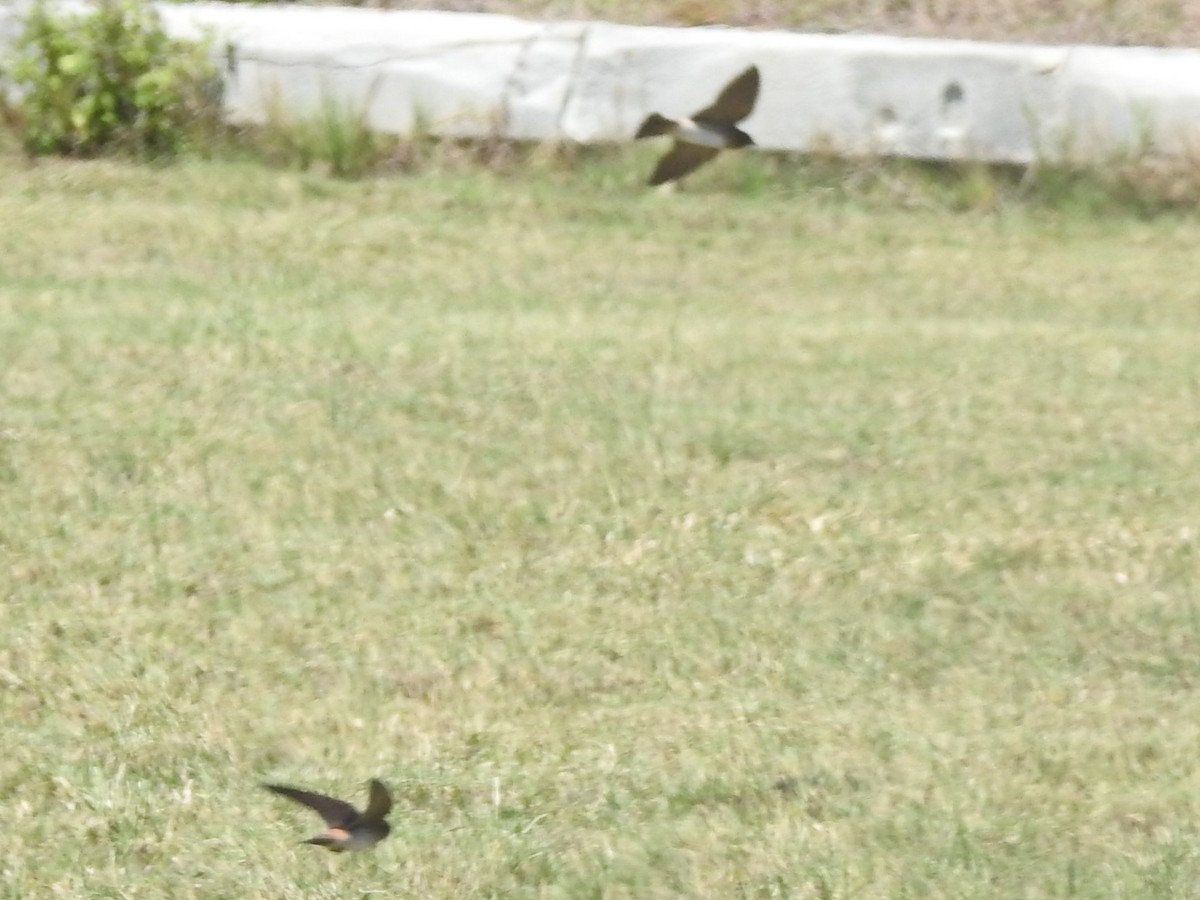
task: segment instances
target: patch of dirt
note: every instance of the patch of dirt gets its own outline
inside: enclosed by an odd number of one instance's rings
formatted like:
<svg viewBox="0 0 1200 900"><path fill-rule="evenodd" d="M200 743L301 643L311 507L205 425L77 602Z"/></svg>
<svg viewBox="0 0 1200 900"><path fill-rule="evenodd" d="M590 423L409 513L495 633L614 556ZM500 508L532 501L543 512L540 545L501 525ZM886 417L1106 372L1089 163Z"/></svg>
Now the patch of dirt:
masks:
<svg viewBox="0 0 1200 900"><path fill-rule="evenodd" d="M396 9L431 9L499 13L539 19L588 19L640 24L683 26L710 25L839 33L858 32L1013 42L1200 47L1200 3L1195 0L923 0L407 0L366 0L365 5Z"/></svg>

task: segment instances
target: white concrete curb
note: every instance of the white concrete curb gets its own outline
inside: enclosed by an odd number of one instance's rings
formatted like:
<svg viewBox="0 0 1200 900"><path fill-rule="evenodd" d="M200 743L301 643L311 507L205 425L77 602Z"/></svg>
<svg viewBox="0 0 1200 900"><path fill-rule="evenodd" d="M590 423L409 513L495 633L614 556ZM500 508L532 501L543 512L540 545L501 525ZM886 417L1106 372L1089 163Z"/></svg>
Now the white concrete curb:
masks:
<svg viewBox="0 0 1200 900"><path fill-rule="evenodd" d="M1200 152L1200 50L1041 46L852 35L822 35L715 28L634 27L597 22L533 22L500 15L388 11L347 8L196 3L158 6L169 32L183 37L212 33L234 62L227 72L227 106L233 121L263 122L273 102L301 116L327 100L364 112L372 129L403 134L418 124L440 134L592 142L628 140L646 113L687 114L706 104L732 75L754 62L761 69L763 86L757 108L743 126L766 149L807 150L817 147L846 154L878 153L930 159L965 158L1023 164L1039 159L1102 159L1116 152L1149 148L1165 153ZM0 9L0 36L12 28Z"/></svg>

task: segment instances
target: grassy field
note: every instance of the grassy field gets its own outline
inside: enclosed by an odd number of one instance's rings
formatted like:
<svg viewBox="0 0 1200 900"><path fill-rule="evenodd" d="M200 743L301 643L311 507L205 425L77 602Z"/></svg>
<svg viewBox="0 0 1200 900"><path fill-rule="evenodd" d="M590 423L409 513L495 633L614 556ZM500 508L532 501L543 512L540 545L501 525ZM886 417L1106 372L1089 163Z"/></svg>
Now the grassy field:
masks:
<svg viewBox="0 0 1200 900"><path fill-rule="evenodd" d="M544 160L515 174L452 166L351 184L226 160L150 170L111 162L0 164L0 802L10 821L0 880L9 898L605 897L889 898L1194 897L1200 887L1200 724L1193 692L1200 680L1200 309L1197 217L1004 202L967 212L794 178L768 182L757 156L722 159L674 197L639 188L656 148L636 148L564 169ZM341 858L294 843L316 831L316 817L256 787L276 779L361 799L372 775L395 791L394 836L375 853Z"/></svg>

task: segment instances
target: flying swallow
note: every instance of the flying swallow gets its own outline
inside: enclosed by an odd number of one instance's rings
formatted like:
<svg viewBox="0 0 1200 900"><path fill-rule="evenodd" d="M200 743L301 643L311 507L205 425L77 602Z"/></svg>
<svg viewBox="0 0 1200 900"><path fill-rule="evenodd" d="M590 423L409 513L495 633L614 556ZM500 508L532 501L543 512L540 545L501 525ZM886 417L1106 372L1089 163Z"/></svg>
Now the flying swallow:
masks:
<svg viewBox="0 0 1200 900"><path fill-rule="evenodd" d="M652 186L680 179L717 155L721 149L739 148L755 144L750 136L737 127L737 123L749 116L754 107L760 87L760 75L757 66L751 66L725 86L714 102L691 117L675 120L653 113L645 119L635 135L635 139L668 134L674 138L673 147L659 161L648 182Z"/></svg>
<svg viewBox="0 0 1200 900"><path fill-rule="evenodd" d="M361 813L352 805L339 799L283 785L263 784L265 788L311 808L323 818L327 826L327 830L301 843L326 847L333 852L355 851L371 849L389 834L391 828L385 819L392 806L391 796L386 786L380 780L372 779L369 786L369 801L366 811Z"/></svg>

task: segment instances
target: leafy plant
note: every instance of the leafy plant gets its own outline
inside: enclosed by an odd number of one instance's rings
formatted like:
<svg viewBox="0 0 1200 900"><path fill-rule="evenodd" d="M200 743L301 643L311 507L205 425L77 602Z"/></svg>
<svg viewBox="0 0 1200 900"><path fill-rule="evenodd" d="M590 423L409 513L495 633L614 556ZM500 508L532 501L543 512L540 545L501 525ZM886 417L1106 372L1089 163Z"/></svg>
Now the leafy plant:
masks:
<svg viewBox="0 0 1200 900"><path fill-rule="evenodd" d="M211 124L218 112L219 81L204 44L169 38L152 6L140 0L101 0L93 12L83 15L58 11L39 0L28 13L7 74L16 87L15 112L11 117L28 153L91 156L114 149L145 157L174 155L197 126Z"/></svg>

